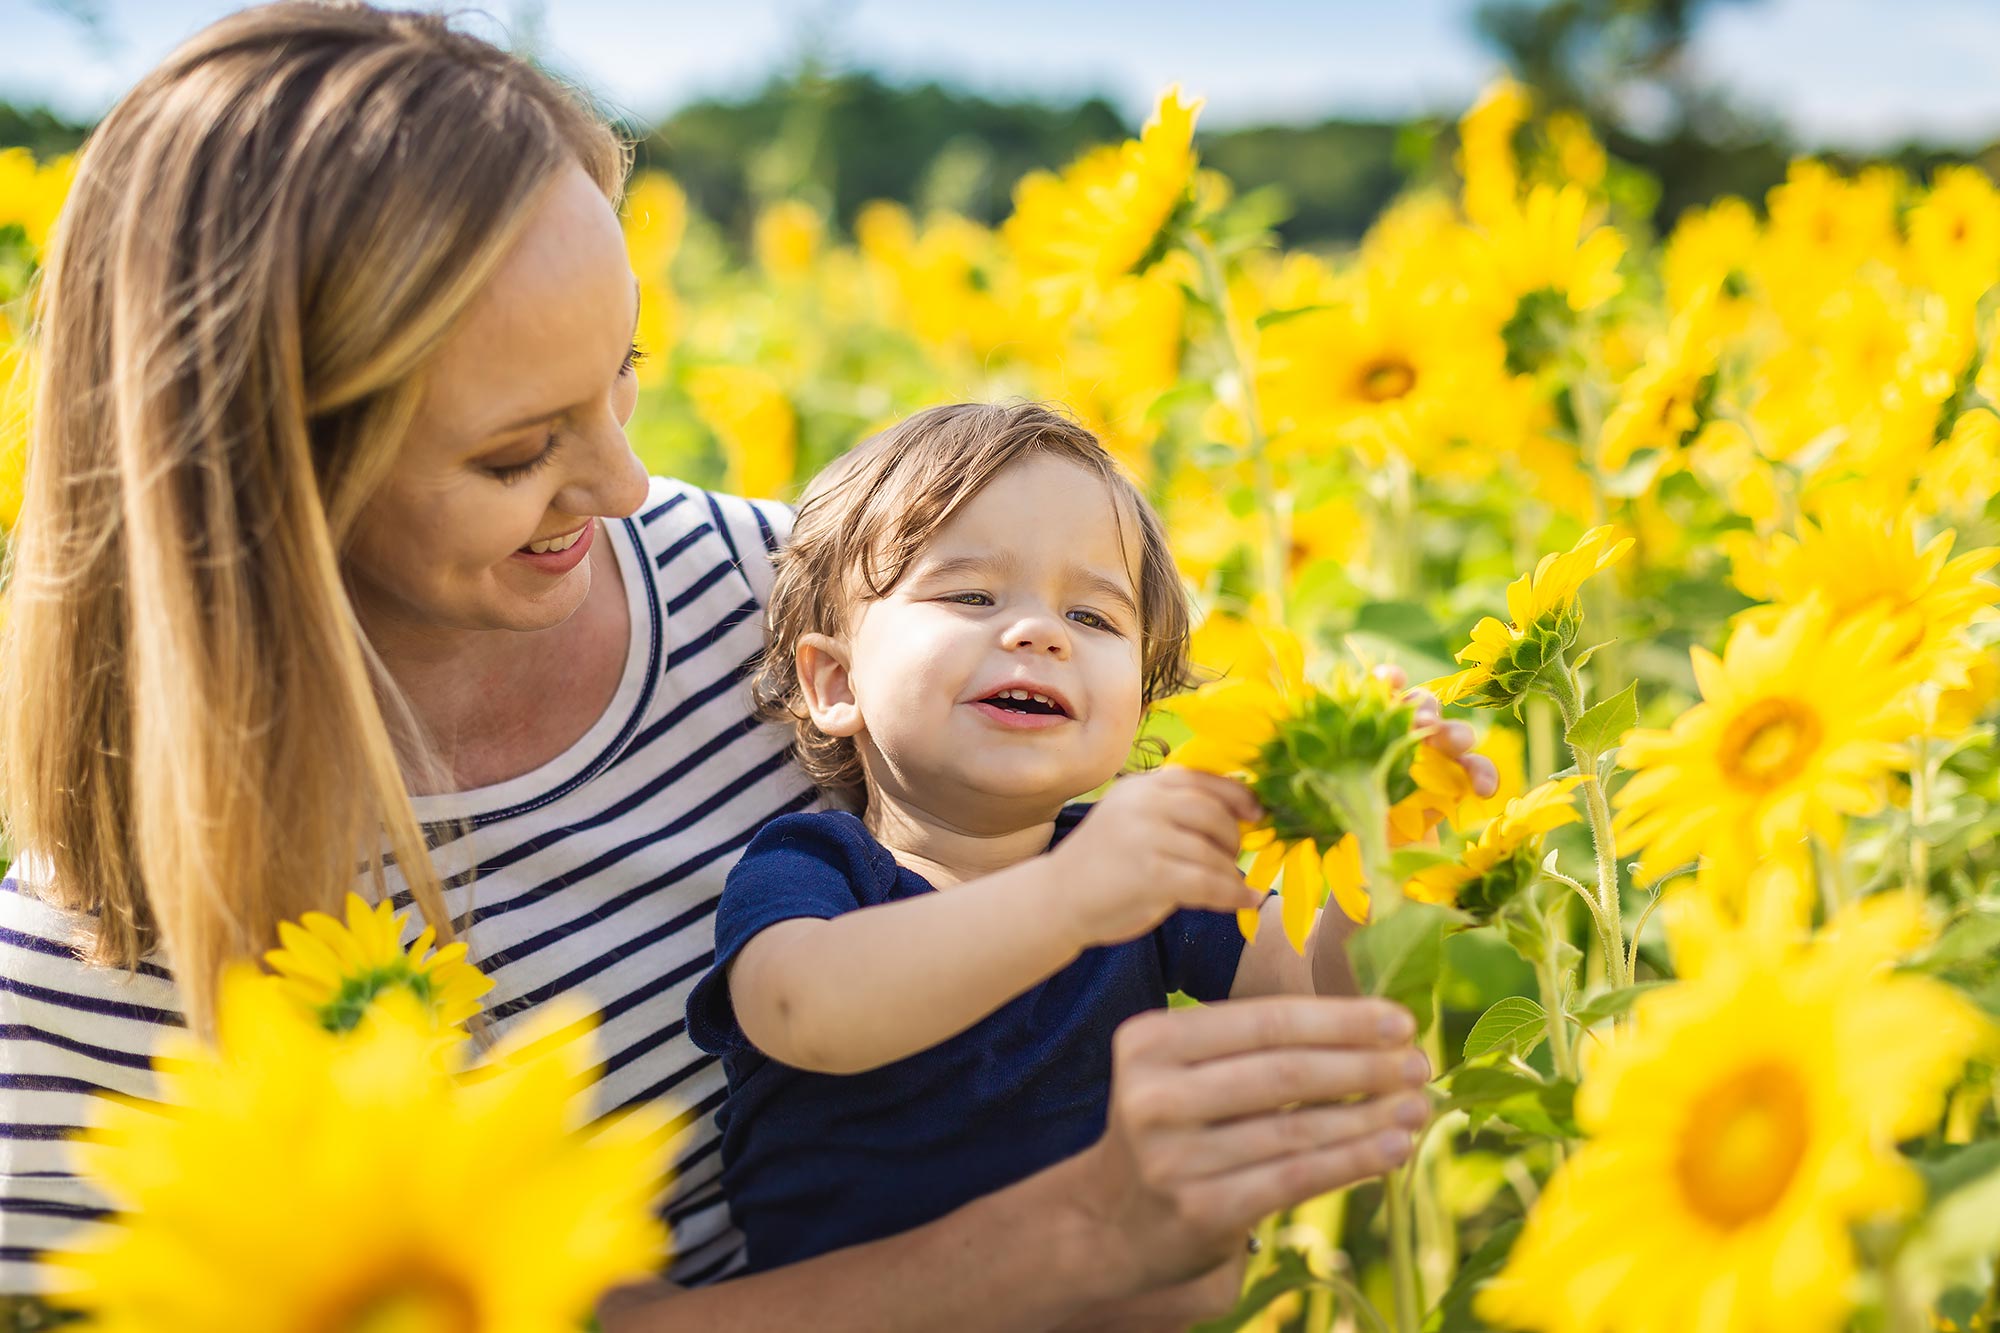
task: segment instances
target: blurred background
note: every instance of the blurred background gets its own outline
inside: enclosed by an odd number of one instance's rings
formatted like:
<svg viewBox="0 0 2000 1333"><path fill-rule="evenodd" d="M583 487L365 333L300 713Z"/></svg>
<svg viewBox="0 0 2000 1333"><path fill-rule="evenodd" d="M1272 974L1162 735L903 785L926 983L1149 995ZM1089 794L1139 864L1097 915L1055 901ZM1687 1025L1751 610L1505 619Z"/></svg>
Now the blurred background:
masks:
<svg viewBox="0 0 2000 1333"><path fill-rule="evenodd" d="M1284 243L1334 247L1358 237L1396 191L1437 164L1436 140L1495 75L1510 70L1548 107L1582 111L1616 159L1642 169L1634 203L1663 233L1684 209L1727 193L1760 199L1795 155L1810 153L1840 165L1887 159L1919 175L1947 161L2000 167L2000 8L1990 0L1380 0L1103 3L1021 0L1000 7L899 0L741 0L725 5L593 0L498 0L469 21L592 90L641 140L641 163L673 174L695 210L741 242L762 198L805 198L843 230L872 198L994 222L1007 215L1013 183L1029 168L1060 166L1081 147L1131 134L1168 82L1208 99L1197 143L1203 162L1266 198ZM25 145L44 158L73 148L112 100L185 35L237 5L221 0L0 0L0 146Z"/></svg>

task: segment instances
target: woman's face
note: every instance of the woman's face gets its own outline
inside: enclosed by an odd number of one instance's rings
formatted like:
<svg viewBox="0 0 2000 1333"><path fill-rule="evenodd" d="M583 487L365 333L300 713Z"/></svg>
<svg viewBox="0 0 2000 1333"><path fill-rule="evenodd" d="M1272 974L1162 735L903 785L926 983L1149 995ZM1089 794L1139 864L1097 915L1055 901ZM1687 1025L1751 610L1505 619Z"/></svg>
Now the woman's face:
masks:
<svg viewBox="0 0 2000 1333"><path fill-rule="evenodd" d="M542 630L561 623L579 608L590 588L598 518L628 516L643 504L648 478L622 433L637 398L629 357L638 299L619 224L603 195L579 167L570 166L551 182L520 238L436 357L415 422L386 482L362 515L346 561L360 612L374 634L382 630Z"/></svg>

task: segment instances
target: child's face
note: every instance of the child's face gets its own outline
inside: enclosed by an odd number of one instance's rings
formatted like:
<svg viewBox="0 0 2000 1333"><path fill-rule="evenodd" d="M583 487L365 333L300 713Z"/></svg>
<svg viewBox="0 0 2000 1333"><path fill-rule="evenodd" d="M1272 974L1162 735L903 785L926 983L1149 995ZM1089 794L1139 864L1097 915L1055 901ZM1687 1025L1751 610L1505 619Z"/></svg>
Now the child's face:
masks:
<svg viewBox="0 0 2000 1333"><path fill-rule="evenodd" d="M970 828L1023 816L1087 792L1115 775L1125 762L1142 716L1142 640L1138 610L1136 516L1116 514L1113 494L1101 479L1075 463L1035 454L1004 469L940 529L889 596L861 606L846 645L857 738L871 784ZM1047 695L1054 705L996 698L1010 689Z"/></svg>

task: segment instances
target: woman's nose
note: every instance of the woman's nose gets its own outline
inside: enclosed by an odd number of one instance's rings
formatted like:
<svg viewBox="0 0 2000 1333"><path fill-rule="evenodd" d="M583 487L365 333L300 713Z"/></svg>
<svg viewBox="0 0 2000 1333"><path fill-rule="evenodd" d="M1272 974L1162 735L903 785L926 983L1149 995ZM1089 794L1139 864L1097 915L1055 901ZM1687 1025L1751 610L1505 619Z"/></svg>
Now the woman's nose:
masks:
<svg viewBox="0 0 2000 1333"><path fill-rule="evenodd" d="M637 512L645 502L649 484L645 468L632 449L619 422L607 411L582 430L582 446L572 453L573 471L556 497L554 507L571 514L625 517Z"/></svg>

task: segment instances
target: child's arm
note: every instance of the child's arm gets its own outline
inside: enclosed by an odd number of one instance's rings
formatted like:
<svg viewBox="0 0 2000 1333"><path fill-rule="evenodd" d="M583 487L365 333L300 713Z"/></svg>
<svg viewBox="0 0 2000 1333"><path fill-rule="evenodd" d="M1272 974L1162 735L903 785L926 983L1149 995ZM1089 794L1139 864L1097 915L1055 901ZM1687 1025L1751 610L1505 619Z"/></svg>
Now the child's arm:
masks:
<svg viewBox="0 0 2000 1333"><path fill-rule="evenodd" d="M1118 782L1064 842L1048 854L953 888L826 919L793 919L770 926L745 944L728 972L729 997L744 1036L761 1052L787 1065L829 1073L855 1073L902 1059L964 1030L1074 959L1085 948L1137 938L1181 906L1230 911L1262 901L1237 875L1238 821L1256 817L1255 803L1240 783L1173 768Z"/></svg>
<svg viewBox="0 0 2000 1333"><path fill-rule="evenodd" d="M1303 953L1295 952L1282 927L1280 897L1272 892L1262 906L1256 939L1244 946L1229 998L1285 994L1352 996L1359 992L1346 952L1346 941L1358 926L1332 901L1317 913Z"/></svg>

